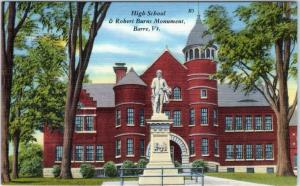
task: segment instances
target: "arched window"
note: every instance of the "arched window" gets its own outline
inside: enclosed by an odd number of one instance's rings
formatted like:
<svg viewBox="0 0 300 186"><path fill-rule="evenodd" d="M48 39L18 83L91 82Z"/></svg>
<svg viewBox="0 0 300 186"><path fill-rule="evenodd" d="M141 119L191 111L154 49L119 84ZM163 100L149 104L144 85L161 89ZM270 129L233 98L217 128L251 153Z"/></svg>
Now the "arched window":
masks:
<svg viewBox="0 0 300 186"><path fill-rule="evenodd" d="M186 52L185 55L185 61L188 61L188 52Z"/></svg>
<svg viewBox="0 0 300 186"><path fill-rule="evenodd" d="M173 91L173 98L174 100L178 100L181 99L181 89L179 87L175 87Z"/></svg>
<svg viewBox="0 0 300 186"><path fill-rule="evenodd" d="M192 60L193 58L193 51L194 50L190 49L189 54L189 59Z"/></svg>
<svg viewBox="0 0 300 186"><path fill-rule="evenodd" d="M84 107L84 104L79 101L77 105L77 109L82 109L80 108Z"/></svg>
<svg viewBox="0 0 300 186"><path fill-rule="evenodd" d="M210 49L206 49L206 58L210 58Z"/></svg>
<svg viewBox="0 0 300 186"><path fill-rule="evenodd" d="M199 49L197 47L195 50L195 59L198 59L199 57Z"/></svg>
<svg viewBox="0 0 300 186"><path fill-rule="evenodd" d="M205 58L205 50L201 49L201 58Z"/></svg>
<svg viewBox="0 0 300 186"><path fill-rule="evenodd" d="M212 58L214 59L215 51L213 48L211 51Z"/></svg>

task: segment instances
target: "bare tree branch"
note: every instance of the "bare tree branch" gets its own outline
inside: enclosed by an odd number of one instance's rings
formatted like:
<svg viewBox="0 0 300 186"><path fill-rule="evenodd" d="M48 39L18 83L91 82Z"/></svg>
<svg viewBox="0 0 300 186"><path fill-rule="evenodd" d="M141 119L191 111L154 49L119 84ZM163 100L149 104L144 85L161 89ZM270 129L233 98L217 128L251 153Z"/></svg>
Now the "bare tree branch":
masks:
<svg viewBox="0 0 300 186"><path fill-rule="evenodd" d="M23 15L16 27L15 30L15 35L17 34L20 29L23 25L25 21L28 16L29 11L30 13L31 6L31 2L27 2L27 6Z"/></svg>

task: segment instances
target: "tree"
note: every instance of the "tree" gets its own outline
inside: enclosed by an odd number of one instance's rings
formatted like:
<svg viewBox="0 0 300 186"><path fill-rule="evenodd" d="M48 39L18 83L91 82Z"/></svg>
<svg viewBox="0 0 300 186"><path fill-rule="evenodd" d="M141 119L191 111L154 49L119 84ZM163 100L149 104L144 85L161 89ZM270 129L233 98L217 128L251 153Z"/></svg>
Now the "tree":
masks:
<svg viewBox="0 0 300 186"><path fill-rule="evenodd" d="M224 7L217 5L210 6L205 13L205 20L209 28L208 32L212 33L214 37L213 42L219 45L218 58L220 64L219 69L216 75L222 82L226 80L236 88L241 85L246 94L253 90L259 91L269 103L277 118L277 140L278 144L277 165L277 175L287 176L294 175L291 163L289 149L289 122L293 114L297 104L297 93L293 102L289 106L288 85L288 79L297 72L296 65L296 60L293 56L294 47L296 46L297 23L296 16L296 3L286 2L254 2L247 6L241 6L234 13L242 23L242 28L237 30L232 28L232 18L229 17Z"/></svg>
<svg viewBox="0 0 300 186"><path fill-rule="evenodd" d="M18 178L18 154L20 141L26 143L33 140L33 134L35 130L42 129L46 123L47 127L56 128L60 127L63 120L63 108L65 99L65 82L63 82L66 55L65 52L64 47L59 44L60 40L48 35L43 35L45 36L38 37L31 43L32 47L28 49L27 55L23 56L16 56L13 74L11 109L9 130L13 143L13 159L12 178Z"/></svg>
<svg viewBox="0 0 300 186"><path fill-rule="evenodd" d="M1 59L2 57L1 66L1 94L2 92L1 101L1 179L2 183L6 183L10 181L9 169L8 148L8 131L9 123L10 103L10 99L12 76L12 70L14 62L14 47L15 41L19 31L23 27L29 13L31 9L31 2L22 3L18 3L18 14L16 8L16 2L10 2L6 6L3 1L1 4L1 41Z"/></svg>

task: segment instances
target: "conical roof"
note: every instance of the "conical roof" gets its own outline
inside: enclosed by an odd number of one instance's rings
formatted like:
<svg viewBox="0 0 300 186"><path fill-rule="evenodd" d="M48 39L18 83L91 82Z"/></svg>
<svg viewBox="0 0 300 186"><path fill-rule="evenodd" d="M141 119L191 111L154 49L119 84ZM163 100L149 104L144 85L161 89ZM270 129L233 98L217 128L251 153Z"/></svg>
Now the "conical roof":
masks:
<svg viewBox="0 0 300 186"><path fill-rule="evenodd" d="M127 74L116 84L116 86L129 84L133 84L138 85L147 86L146 84L138 75L134 70L132 67Z"/></svg>
<svg viewBox="0 0 300 186"><path fill-rule="evenodd" d="M200 18L200 15L198 15L197 18L196 23L189 34L188 39L186 45L186 47L194 45L206 45L212 40L212 36L208 34L206 34L204 33L208 30L207 28L202 22Z"/></svg>

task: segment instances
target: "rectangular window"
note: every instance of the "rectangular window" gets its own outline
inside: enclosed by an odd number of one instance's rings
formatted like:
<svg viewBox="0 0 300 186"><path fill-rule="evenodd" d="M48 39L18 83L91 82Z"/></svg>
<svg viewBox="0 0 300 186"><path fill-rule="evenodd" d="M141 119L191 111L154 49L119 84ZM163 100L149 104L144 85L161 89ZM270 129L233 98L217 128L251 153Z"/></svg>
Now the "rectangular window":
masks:
<svg viewBox="0 0 300 186"><path fill-rule="evenodd" d="M145 155L145 140L141 139L143 140L140 140L140 156L144 157Z"/></svg>
<svg viewBox="0 0 300 186"><path fill-rule="evenodd" d="M233 121L232 116L225 116L225 130L233 130Z"/></svg>
<svg viewBox="0 0 300 186"><path fill-rule="evenodd" d="M253 154L252 145L248 144L246 146L246 159L253 159Z"/></svg>
<svg viewBox="0 0 300 186"><path fill-rule="evenodd" d="M265 130L272 130L272 116L271 115L267 115L264 117L265 121Z"/></svg>
<svg viewBox="0 0 300 186"><path fill-rule="evenodd" d="M121 140L116 140L115 145L115 152L116 156L120 156L121 154Z"/></svg>
<svg viewBox="0 0 300 186"><path fill-rule="evenodd" d="M171 112L169 111L164 111L165 115L169 118L167 119L171 119Z"/></svg>
<svg viewBox="0 0 300 186"><path fill-rule="evenodd" d="M87 145L86 148L86 161L94 161L94 146L92 145Z"/></svg>
<svg viewBox="0 0 300 186"><path fill-rule="evenodd" d="M128 108L127 111L127 124L130 125L134 125L134 109L132 108Z"/></svg>
<svg viewBox="0 0 300 186"><path fill-rule="evenodd" d="M206 108L201 108L201 124L208 124L208 109Z"/></svg>
<svg viewBox="0 0 300 186"><path fill-rule="evenodd" d="M207 89L201 89L200 91L201 97L202 99L206 99L207 97Z"/></svg>
<svg viewBox="0 0 300 186"><path fill-rule="evenodd" d="M192 139L190 140L189 141L190 155L194 155L195 153L195 148L194 139Z"/></svg>
<svg viewBox="0 0 300 186"><path fill-rule="evenodd" d="M243 159L243 145L239 144L237 145L236 146L236 159Z"/></svg>
<svg viewBox="0 0 300 186"><path fill-rule="evenodd" d="M83 161L83 146L81 145L76 145L75 148L75 161Z"/></svg>
<svg viewBox="0 0 300 186"><path fill-rule="evenodd" d="M61 145L57 146L56 145L55 157L55 161L62 161L62 149L63 149Z"/></svg>
<svg viewBox="0 0 300 186"><path fill-rule="evenodd" d="M190 125L195 125L195 110L194 109L190 109Z"/></svg>
<svg viewBox="0 0 300 186"><path fill-rule="evenodd" d="M172 126L180 126L181 124L181 111L174 111L174 118L173 122L174 120L174 125Z"/></svg>
<svg viewBox="0 0 300 186"><path fill-rule="evenodd" d="M83 129L84 117L80 116L76 116L75 121L75 131L83 131Z"/></svg>
<svg viewBox="0 0 300 186"><path fill-rule="evenodd" d="M261 143L260 145L256 145L255 147L256 151L256 159L263 159L263 149Z"/></svg>
<svg viewBox="0 0 300 186"><path fill-rule="evenodd" d="M133 149L133 140L134 139L131 138L127 139L127 155L133 155L134 154Z"/></svg>
<svg viewBox="0 0 300 186"><path fill-rule="evenodd" d="M245 130L253 130L252 120L252 116L250 115L246 115L245 120Z"/></svg>
<svg viewBox="0 0 300 186"><path fill-rule="evenodd" d="M104 159L104 150L103 145L97 145L96 148L96 161L103 161Z"/></svg>
<svg viewBox="0 0 300 186"><path fill-rule="evenodd" d="M220 140L216 139L214 141L214 155L219 155L219 141Z"/></svg>
<svg viewBox="0 0 300 186"><path fill-rule="evenodd" d="M201 151L202 155L208 155L209 154L208 149L208 139L204 138L203 138L201 142Z"/></svg>
<svg viewBox="0 0 300 186"><path fill-rule="evenodd" d="M217 126L218 125L217 116L217 109L213 109L213 125Z"/></svg>
<svg viewBox="0 0 300 186"><path fill-rule="evenodd" d="M242 116L235 116L235 130L243 130L242 120Z"/></svg>
<svg viewBox="0 0 300 186"><path fill-rule="evenodd" d="M273 159L273 145L271 144L266 144L265 147L265 153L266 159Z"/></svg>
<svg viewBox="0 0 300 186"><path fill-rule="evenodd" d="M226 145L226 159L234 159L234 145Z"/></svg>
<svg viewBox="0 0 300 186"><path fill-rule="evenodd" d="M140 109L139 114L139 124L140 126L144 126L144 109Z"/></svg>
<svg viewBox="0 0 300 186"><path fill-rule="evenodd" d="M89 131L94 131L94 117L92 116L87 116L86 119L86 130Z"/></svg>
<svg viewBox="0 0 300 186"><path fill-rule="evenodd" d="M120 126L121 124L121 111L120 110L116 110L115 117L115 122L116 126Z"/></svg>
<svg viewBox="0 0 300 186"><path fill-rule="evenodd" d="M260 116L255 116L255 130L263 130L262 125L262 117Z"/></svg>

